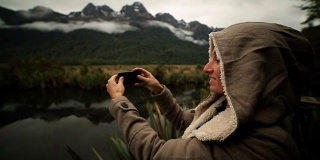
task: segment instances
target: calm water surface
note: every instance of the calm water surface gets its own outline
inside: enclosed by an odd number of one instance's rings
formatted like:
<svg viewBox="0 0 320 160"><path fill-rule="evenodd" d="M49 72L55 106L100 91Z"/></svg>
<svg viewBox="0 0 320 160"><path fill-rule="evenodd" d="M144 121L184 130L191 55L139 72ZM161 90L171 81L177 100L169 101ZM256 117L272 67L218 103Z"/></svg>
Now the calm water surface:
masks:
<svg viewBox="0 0 320 160"><path fill-rule="evenodd" d="M109 114L108 107L110 100L106 91L95 91L61 90L58 91L42 90L7 91L0 90L0 160L70 160L72 159L66 148L70 148L84 160L96 160L97 158L91 148L92 145L101 155L105 159L110 159L110 151L104 138L109 135L120 135L113 118ZM320 113L319 106L305 104L301 106L296 114L296 121L290 130L301 152L302 159L319 159L320 155L316 145L320 144L320 125L319 121ZM126 95L138 109L141 116L147 118L147 111L146 106L147 102L153 102L149 92L144 88L127 88ZM171 90L180 104L186 107L192 107L199 102L200 98L199 89L188 88L182 87L178 88L174 87L168 87L176 90Z"/></svg>
<svg viewBox="0 0 320 160"><path fill-rule="evenodd" d="M120 135L118 129L115 124L107 109L110 102L108 94L104 91L88 91L66 90L54 91L32 90L26 91L1 91L0 114L1 123L0 134L0 160L44 160L57 160L72 159L67 150L68 146L79 155L82 159L97 159L90 147L94 146L104 159L109 159L109 149L105 140L106 135ZM143 88L128 88L125 95L134 103L143 117L147 117L146 106L146 102L153 102L147 90ZM189 107L200 99L199 93L195 90L185 89L176 89L179 91L171 91L175 94L177 99L181 104Z"/></svg>

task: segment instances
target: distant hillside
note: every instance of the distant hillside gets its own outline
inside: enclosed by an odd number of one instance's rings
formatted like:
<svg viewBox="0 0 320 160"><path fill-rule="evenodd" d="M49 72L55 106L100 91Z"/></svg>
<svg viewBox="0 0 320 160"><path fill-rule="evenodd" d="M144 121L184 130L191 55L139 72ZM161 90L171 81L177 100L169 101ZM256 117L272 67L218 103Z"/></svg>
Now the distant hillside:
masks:
<svg viewBox="0 0 320 160"><path fill-rule="evenodd" d="M120 11L115 11L107 5L99 6L90 3L81 11L75 11L65 15L48 8L42 6L38 6L26 11L14 11L0 6L0 62L9 62L29 58L34 58L39 56L43 56L56 59L66 64L79 64L83 63L98 64L203 64L207 60L208 42L208 34L213 31L221 30L221 28L213 28L199 22L193 21L188 23L183 20L176 20L173 16L168 13L159 13L154 16L149 13L142 3L136 2L131 5L124 5Z"/></svg>
<svg viewBox="0 0 320 160"><path fill-rule="evenodd" d="M169 30L155 27L150 27L143 30L133 31L129 31L122 34L109 34L85 29L73 31L68 33L58 32L43 32L34 30L12 29L0 29L0 58L1 62L7 62L40 56L43 56L57 59L63 63L68 64L79 64L83 63L96 64L202 64L206 62L208 55L208 47L205 45L198 45L191 42L181 40L174 36Z"/></svg>

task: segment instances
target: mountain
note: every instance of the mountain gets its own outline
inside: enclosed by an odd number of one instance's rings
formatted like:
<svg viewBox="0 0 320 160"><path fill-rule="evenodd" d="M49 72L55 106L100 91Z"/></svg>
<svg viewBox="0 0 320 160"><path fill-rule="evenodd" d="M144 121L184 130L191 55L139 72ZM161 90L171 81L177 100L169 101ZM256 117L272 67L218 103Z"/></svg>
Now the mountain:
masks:
<svg viewBox="0 0 320 160"><path fill-rule="evenodd" d="M48 8L41 6L37 6L27 11L15 11L1 7L0 8L0 17L6 25L19 25L28 23L39 22L52 22L67 23L71 23L75 21L86 21L84 22L93 21L131 22L130 23L147 21L148 20L152 20L164 22L169 24L177 28L182 29L188 31L195 32L199 33L201 31L207 35L208 32L214 31L220 29L209 27L204 24L194 21L187 23L183 20L176 20L173 16L168 13L158 13L155 17L150 14L141 2L135 2L131 5L127 5L123 6L120 12L115 11L107 5L97 6L91 3L84 7L82 11L76 11L72 12L67 15L62 14L54 11ZM197 35L202 35L200 34L195 34L194 37L196 39L202 39L207 40L207 37L203 38L202 36L198 37Z"/></svg>
<svg viewBox="0 0 320 160"><path fill-rule="evenodd" d="M17 12L1 7L0 5L0 18L6 23L4 24L13 25L18 25L35 22L36 21L41 21L48 22L52 21L65 23L67 22L67 18L66 15L61 14L50 9L42 6L37 6L27 11L15 11Z"/></svg>
<svg viewBox="0 0 320 160"><path fill-rule="evenodd" d="M124 5L120 11L115 11L107 5L97 6L91 3L87 4L81 11L73 11L66 15L42 6L37 6L29 10L19 11L14 11L6 8L0 7L0 61L5 62L10 62L19 59L32 58L37 56L54 57L65 63L78 63L113 64L123 64L127 63L136 64L141 63L145 64L150 63L173 63L177 64L184 63L186 64L191 63L195 64L204 63L207 57L207 43L209 33L221 29L210 27L197 21L188 23L183 20L176 20L173 16L168 13L159 13L154 16L149 13L142 3L136 2L131 5Z"/></svg>
<svg viewBox="0 0 320 160"><path fill-rule="evenodd" d="M174 26L174 27L181 28L187 28L187 23L182 20L181 21L177 21L173 16L168 13L157 13L155 19L157 20L168 23Z"/></svg>
<svg viewBox="0 0 320 160"><path fill-rule="evenodd" d="M68 15L68 19L71 20L89 20L100 19L108 21L108 20L112 20L114 19L114 15L115 11L111 8L105 5L101 6L96 6L91 3L89 3L82 11L76 12L72 12Z"/></svg>
<svg viewBox="0 0 320 160"><path fill-rule="evenodd" d="M136 21L153 20L154 18L146 9L143 5L143 4L139 2L136 2L132 4L134 5L126 5L123 7L122 8L120 12L124 17L128 17L130 21L131 20Z"/></svg>

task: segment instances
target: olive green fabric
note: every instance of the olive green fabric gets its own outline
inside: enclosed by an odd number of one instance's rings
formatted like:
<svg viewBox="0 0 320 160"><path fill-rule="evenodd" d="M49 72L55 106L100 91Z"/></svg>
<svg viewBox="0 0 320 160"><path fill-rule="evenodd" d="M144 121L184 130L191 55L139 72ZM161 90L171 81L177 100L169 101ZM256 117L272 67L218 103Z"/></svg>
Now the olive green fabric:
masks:
<svg viewBox="0 0 320 160"><path fill-rule="evenodd" d="M299 159L299 153L290 135L283 129L279 125L288 112L296 107L300 99L301 87L312 63L313 52L308 41L297 31L285 26L269 23L255 23L251 22L233 25L219 32L214 32L209 35L210 39L209 54L214 45L220 60L221 78L225 93L224 95L211 94L193 110L184 111L175 100L169 89L165 87L160 95L153 95L162 112L172 123L177 129L186 130L182 138L165 141L159 138L157 134L150 126L147 121L139 116L139 112L129 100L123 96L112 100L109 109L111 114L115 119L123 135L125 140L136 159L238 159ZM228 108L218 114L208 121L207 117L216 113L215 108L216 104L223 99L227 100ZM195 127L200 122L207 122L199 128Z"/></svg>

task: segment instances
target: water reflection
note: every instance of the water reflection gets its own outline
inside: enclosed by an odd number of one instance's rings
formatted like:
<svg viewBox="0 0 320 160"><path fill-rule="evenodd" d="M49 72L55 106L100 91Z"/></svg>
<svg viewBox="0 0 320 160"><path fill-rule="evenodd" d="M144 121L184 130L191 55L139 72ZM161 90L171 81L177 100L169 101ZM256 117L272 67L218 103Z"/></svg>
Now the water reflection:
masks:
<svg viewBox="0 0 320 160"><path fill-rule="evenodd" d="M102 123L98 125L95 125L85 118L79 118L75 116L68 116L53 122L49 122L39 119L33 119L29 118L17 121L0 129L0 141L1 149L0 159L22 159L26 160L37 159L55 160L60 159L70 159L70 157L66 151L66 147L69 146L79 154L83 159L92 159L95 157L90 150L90 145L94 146L99 150L104 151L100 153L108 158L107 147L103 140L105 135L108 134L112 135L117 131L114 123Z"/></svg>
<svg viewBox="0 0 320 160"><path fill-rule="evenodd" d="M36 91L19 91L2 93L4 100L1 105L0 111L1 119L1 127L16 121L28 118L41 119L49 122L51 121L55 121L67 116L74 115L78 117L84 117L90 120L92 123L97 124L104 122L110 123L113 119L110 115L107 109L110 102L109 97L105 91L78 91L74 90L58 91L42 91L44 90ZM132 98L135 104L145 103L146 99L140 97L143 97L145 91L137 89L138 90L132 90L132 92L139 92L142 96ZM128 96L131 97L133 93L128 92Z"/></svg>
<svg viewBox="0 0 320 160"><path fill-rule="evenodd" d="M96 91L92 92L86 91L68 90L58 91L30 90L28 91L2 91L0 96L4 99L0 101L0 118L1 122L0 135L0 159L20 159L29 160L44 159L48 160L67 159L72 159L67 151L67 147L71 148L84 159L96 159L94 154L89 147L93 145L104 158L108 158L108 146L104 139L106 135L119 135L119 132L111 116L108 111L109 97L105 91ZM142 88L128 88L125 95L136 105L142 117L147 117L146 102L153 102L148 91ZM199 94L195 89L184 93L184 90L177 90L172 93L179 95L177 98L180 103L186 106L194 103L195 98L200 98Z"/></svg>

